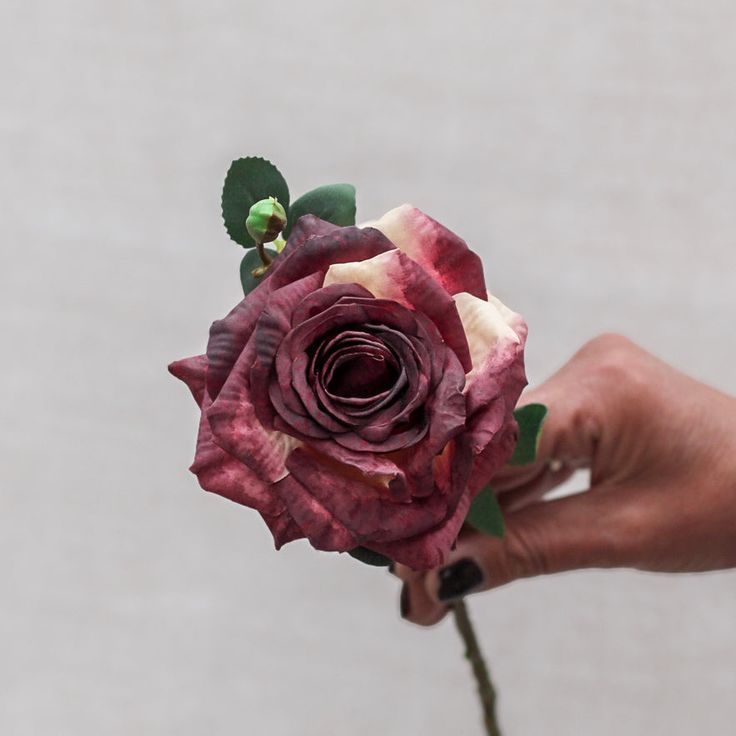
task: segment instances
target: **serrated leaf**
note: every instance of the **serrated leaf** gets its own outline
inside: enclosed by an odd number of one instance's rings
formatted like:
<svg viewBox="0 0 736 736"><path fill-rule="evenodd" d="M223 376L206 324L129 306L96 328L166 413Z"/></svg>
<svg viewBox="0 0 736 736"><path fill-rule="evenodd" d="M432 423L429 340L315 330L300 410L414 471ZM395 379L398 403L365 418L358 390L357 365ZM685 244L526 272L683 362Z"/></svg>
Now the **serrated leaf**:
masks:
<svg viewBox="0 0 736 736"><path fill-rule="evenodd" d="M246 248L255 247L255 243L248 233L245 224L251 206L257 202L270 196L276 197L288 214L289 206L289 190L284 178L276 167L268 160L258 157L246 157L233 161L226 175L222 195L222 214L225 227L231 239Z"/></svg>
<svg viewBox="0 0 736 736"><path fill-rule="evenodd" d="M526 465L531 463L535 460L543 423L548 412L547 407L542 404L529 404L516 410L514 415L519 427L519 438L509 464L514 465Z"/></svg>
<svg viewBox="0 0 736 736"><path fill-rule="evenodd" d="M348 554L367 565L387 567L393 562L387 557L364 547L360 547L360 546L348 551Z"/></svg>
<svg viewBox="0 0 736 736"><path fill-rule="evenodd" d="M253 249L247 251L240 264L240 277L243 291L246 296L261 282L263 277L256 278L252 275L252 271L263 264L258 254L257 250ZM274 260L278 254L276 250L267 247L265 250Z"/></svg>
<svg viewBox="0 0 736 736"><path fill-rule="evenodd" d="M299 218L306 214L311 214L339 226L355 225L356 207L356 194L354 186L343 183L321 186L306 193L293 202L289 211L288 223L284 233L287 238Z"/></svg>
<svg viewBox="0 0 736 736"><path fill-rule="evenodd" d="M504 534L504 524L503 515L495 494L491 488L487 485L473 500L465 521L479 531L487 534L501 538Z"/></svg>

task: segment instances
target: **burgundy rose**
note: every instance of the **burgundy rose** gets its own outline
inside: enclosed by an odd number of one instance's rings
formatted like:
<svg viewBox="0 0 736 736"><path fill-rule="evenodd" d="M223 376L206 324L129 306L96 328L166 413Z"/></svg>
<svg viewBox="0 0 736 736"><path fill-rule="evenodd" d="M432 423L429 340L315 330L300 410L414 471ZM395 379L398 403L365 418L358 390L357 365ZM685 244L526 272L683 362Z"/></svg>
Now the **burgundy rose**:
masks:
<svg viewBox="0 0 736 736"><path fill-rule="evenodd" d="M512 412L525 382L523 360L526 327L521 317L487 294L480 260L461 239L419 211L404 204L368 227L337 227L309 215L299 219L284 250L260 284L223 319L212 325L206 354L172 363L170 372L187 383L202 410L193 470L203 488L259 510L273 534L277 547L304 536L319 550L346 551L361 545L421 571L441 564L456 538L474 495L510 456L518 433Z"/></svg>

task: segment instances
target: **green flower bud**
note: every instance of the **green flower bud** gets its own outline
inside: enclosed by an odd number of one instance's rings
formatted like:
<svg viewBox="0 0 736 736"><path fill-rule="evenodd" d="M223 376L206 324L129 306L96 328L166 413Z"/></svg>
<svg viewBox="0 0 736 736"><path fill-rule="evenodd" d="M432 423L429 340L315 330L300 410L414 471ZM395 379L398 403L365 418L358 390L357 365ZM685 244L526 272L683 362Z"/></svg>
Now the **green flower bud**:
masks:
<svg viewBox="0 0 736 736"><path fill-rule="evenodd" d="M276 239L285 226L287 221L286 213L284 208L275 197L269 197L255 203L250 209L246 222L246 228L249 234L257 244L261 244L271 242Z"/></svg>

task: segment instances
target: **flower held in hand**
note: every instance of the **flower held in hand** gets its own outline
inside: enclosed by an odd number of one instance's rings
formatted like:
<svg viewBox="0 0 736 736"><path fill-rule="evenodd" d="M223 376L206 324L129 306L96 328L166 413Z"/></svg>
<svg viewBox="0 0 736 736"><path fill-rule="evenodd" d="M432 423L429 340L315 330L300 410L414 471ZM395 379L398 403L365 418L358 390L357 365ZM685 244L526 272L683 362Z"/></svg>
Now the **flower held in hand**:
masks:
<svg viewBox="0 0 736 736"><path fill-rule="evenodd" d="M339 227L307 214L293 224L286 246L259 284L222 320L212 324L206 354L172 363L170 372L187 383L202 410L193 471L203 488L259 510L273 534L277 546L305 536L318 550L347 551L362 546L421 571L441 564L454 542L475 494L512 454L518 433L513 411L525 381L523 362L526 327L523 319L487 293L480 259L454 234L418 210L405 204L365 227Z"/></svg>

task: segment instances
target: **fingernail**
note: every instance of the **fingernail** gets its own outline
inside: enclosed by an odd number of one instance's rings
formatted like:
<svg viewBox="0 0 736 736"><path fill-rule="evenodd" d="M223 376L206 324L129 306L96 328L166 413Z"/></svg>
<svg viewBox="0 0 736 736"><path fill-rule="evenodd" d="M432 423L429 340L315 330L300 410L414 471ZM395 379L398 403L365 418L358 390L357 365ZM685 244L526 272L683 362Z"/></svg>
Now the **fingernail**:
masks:
<svg viewBox="0 0 736 736"><path fill-rule="evenodd" d="M400 597L400 611L402 618L407 618L410 611L410 602L409 591L408 587L405 583L402 587Z"/></svg>
<svg viewBox="0 0 736 736"><path fill-rule="evenodd" d="M482 583L483 579L482 571L472 559L464 558L439 571L439 577L440 583L438 593L439 600L446 601L461 597Z"/></svg>
<svg viewBox="0 0 736 736"><path fill-rule="evenodd" d="M396 563L392 562L388 565L387 569L390 574L394 574L395 570L395 564Z"/></svg>

